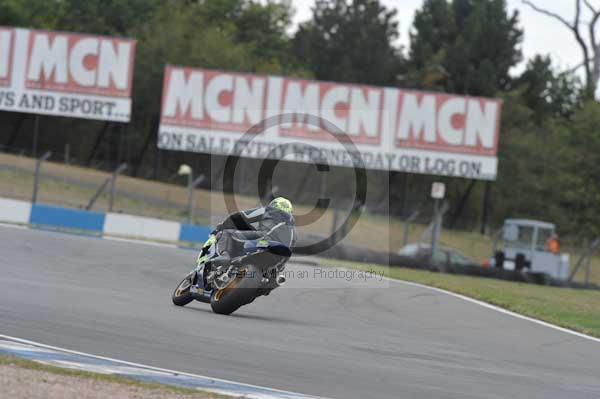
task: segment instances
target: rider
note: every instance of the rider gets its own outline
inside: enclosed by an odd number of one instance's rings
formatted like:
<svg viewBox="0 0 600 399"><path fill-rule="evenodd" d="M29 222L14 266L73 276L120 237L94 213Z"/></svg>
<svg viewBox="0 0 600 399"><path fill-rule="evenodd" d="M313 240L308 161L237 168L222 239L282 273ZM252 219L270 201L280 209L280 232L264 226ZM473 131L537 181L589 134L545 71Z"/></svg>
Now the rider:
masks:
<svg viewBox="0 0 600 399"><path fill-rule="evenodd" d="M219 256L210 262L226 262L237 255L245 240L252 240L264 237L292 247L295 240L293 209L292 203L288 199L281 197L276 197L267 206L234 213L227 217L211 234L210 238L205 244L205 248L210 247L216 240ZM198 263L206 262L205 251L202 251L198 259Z"/></svg>

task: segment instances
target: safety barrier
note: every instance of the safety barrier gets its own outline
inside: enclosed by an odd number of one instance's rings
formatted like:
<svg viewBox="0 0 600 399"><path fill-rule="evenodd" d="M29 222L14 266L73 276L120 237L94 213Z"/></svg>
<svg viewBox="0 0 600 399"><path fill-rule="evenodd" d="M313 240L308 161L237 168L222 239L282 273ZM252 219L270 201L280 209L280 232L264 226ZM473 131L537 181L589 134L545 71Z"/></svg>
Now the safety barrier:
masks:
<svg viewBox="0 0 600 399"><path fill-rule="evenodd" d="M149 218L123 214L107 213L104 225L104 233L111 235L122 236L126 236L152 239L168 241L179 241L181 226L179 223Z"/></svg>
<svg viewBox="0 0 600 399"><path fill-rule="evenodd" d="M210 233L211 228L207 226L197 226L145 217L124 214L95 212L40 204L34 204L24 201L0 198L0 222L31 225L33 227L75 232L101 236L105 235L141 239L148 239L168 242L198 244L204 242Z"/></svg>
<svg viewBox="0 0 600 399"><path fill-rule="evenodd" d="M33 204L31 210L29 224L37 227L56 228L68 230L85 231L98 234L102 234L105 219L105 215L101 213L78 210L45 205Z"/></svg>
<svg viewBox="0 0 600 399"><path fill-rule="evenodd" d="M13 223L24 224L29 223L30 219L31 211L31 204L27 202L9 199L0 198L0 221L8 223Z"/></svg>
<svg viewBox="0 0 600 399"><path fill-rule="evenodd" d="M179 241L188 242L204 242L210 234L212 230L210 227L185 224L182 224L179 236Z"/></svg>

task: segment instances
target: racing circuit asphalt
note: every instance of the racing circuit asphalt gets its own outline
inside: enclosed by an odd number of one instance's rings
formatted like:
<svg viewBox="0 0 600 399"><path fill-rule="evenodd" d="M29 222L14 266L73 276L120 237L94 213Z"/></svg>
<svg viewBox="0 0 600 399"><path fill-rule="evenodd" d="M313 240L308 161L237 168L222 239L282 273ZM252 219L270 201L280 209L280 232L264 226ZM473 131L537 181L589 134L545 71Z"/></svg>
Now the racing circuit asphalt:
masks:
<svg viewBox="0 0 600 399"><path fill-rule="evenodd" d="M600 344L485 308L443 293L401 283L372 281L364 283L338 278L309 278L292 280L285 286L241 309L231 317L213 314L208 305L195 302L183 308L172 306L170 296L175 286L192 267L196 255L192 251L41 231L0 227L0 333L69 349L155 366L314 395L338 398L600 398ZM290 271L315 270L310 267L292 264Z"/></svg>

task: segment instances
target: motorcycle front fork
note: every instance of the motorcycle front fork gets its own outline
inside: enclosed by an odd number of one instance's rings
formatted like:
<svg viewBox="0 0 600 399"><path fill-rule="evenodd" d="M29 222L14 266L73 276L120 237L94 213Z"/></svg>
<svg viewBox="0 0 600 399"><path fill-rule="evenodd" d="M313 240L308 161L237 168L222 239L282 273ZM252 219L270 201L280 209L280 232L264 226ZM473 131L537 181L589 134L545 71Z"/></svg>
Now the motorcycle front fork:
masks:
<svg viewBox="0 0 600 399"><path fill-rule="evenodd" d="M190 289L190 292L195 300L206 303L210 303L212 292L212 290L206 290L204 284L204 265L198 265L195 271L196 275L193 283Z"/></svg>

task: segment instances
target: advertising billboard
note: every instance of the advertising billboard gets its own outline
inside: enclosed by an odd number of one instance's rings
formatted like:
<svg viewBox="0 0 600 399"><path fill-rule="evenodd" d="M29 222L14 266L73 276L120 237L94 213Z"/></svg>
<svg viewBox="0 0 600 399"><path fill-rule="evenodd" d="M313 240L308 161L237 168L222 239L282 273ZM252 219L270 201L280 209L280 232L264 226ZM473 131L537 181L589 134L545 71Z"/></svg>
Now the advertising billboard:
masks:
<svg viewBox="0 0 600 399"><path fill-rule="evenodd" d="M498 100L391 88L336 83L168 66L165 71L158 145L162 149L240 156L260 159L271 158L302 162L316 162L320 159L334 166L354 166L358 159L365 168L489 180L496 178L499 128L502 103Z"/></svg>
<svg viewBox="0 0 600 399"><path fill-rule="evenodd" d="M131 95L136 42L132 40L116 38L14 28L0 26L0 110L121 122L129 122L131 112Z"/></svg>

